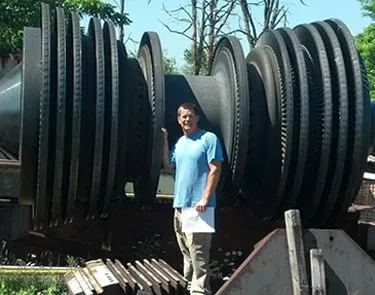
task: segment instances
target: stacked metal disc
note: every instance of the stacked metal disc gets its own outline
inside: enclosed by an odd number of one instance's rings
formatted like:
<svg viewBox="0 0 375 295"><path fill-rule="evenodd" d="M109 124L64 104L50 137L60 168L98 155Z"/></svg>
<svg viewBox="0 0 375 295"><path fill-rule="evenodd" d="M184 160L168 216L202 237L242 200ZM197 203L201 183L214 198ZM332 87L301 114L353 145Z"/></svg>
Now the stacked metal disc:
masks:
<svg viewBox="0 0 375 295"><path fill-rule="evenodd" d="M147 32L142 36L137 58L129 58L122 42L116 39L114 26L109 20L102 23L95 17L90 18L87 33L81 31L78 16L72 12L66 20L63 10L58 8L52 18L48 5L42 3L40 28L25 28L22 73L18 66L1 85L13 91L0 91L1 112L0 147L21 160L21 203L34 205L34 226L36 230L72 221L77 212L85 218L107 217L112 196L121 194L126 183L133 182L135 190L135 200L150 206L156 195L161 167L162 145L161 127L167 126L171 145L182 135L176 120L177 107L184 101L198 104L201 128L215 132L221 140L225 155L224 168L218 190L218 206L231 206L239 199L261 218L275 219L282 218L283 211L290 208L300 209L303 221L318 224L347 210L360 186L368 152L374 133L368 85L365 69L348 28L338 20L330 20L297 26L293 29L283 28L264 32L253 50L245 57L238 39L232 36L223 37L217 44L208 76L164 75L161 45L157 33ZM17 95L21 98L19 107L14 103ZM15 123L20 108L20 124ZM4 96L12 92L12 99ZM20 133L19 142L14 138Z"/></svg>
<svg viewBox="0 0 375 295"><path fill-rule="evenodd" d="M48 5L42 3L41 16L41 28L25 29L25 59L24 63L21 136L21 202L34 205L35 229L71 221L77 207L84 207L85 218L104 217L108 214L108 206L112 195L121 190L127 181L134 181L136 193L146 199L155 194L157 185L161 159L160 136L155 136L156 129L160 133L164 117L163 85L154 81L164 77L161 65L161 51L158 37L154 34L145 34L141 42L138 59L128 58L123 43L117 41L114 26L111 21L105 21L102 27L99 19L92 17L89 22L87 34L83 34L80 28L79 19L75 13L71 13L67 23L62 9L57 8L52 22ZM40 76L35 71L35 67L40 68ZM41 61L39 67L36 61Z"/></svg>
<svg viewBox="0 0 375 295"><path fill-rule="evenodd" d="M281 217L284 210L298 207L305 222L326 222L328 218L347 210L359 190L370 144L371 112L368 84L364 67L348 28L340 20L332 19L322 22L300 25L292 29L284 28L266 31L260 38L255 48L246 56L251 73L250 78L250 106L253 114L250 120L254 122L250 131L253 149L249 155L247 170L248 184L245 188L245 194L251 198L254 212L262 217L275 218Z"/></svg>

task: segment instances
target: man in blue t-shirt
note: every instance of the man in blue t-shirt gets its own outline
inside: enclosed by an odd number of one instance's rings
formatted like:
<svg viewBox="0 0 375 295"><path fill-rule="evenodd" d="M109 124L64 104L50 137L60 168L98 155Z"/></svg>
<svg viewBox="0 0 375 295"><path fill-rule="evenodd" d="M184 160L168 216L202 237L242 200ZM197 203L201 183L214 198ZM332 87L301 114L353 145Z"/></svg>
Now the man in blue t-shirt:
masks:
<svg viewBox="0 0 375 295"><path fill-rule="evenodd" d="M175 208L174 217L174 228L178 244L183 255L184 259L184 276L189 282L190 294L210 294L209 278L208 271L212 233L188 233L182 232L181 217L181 208L190 207L194 207L197 211L201 212L205 211L207 207L216 207L216 195L215 190L219 181L221 172L221 164L223 160L223 154L220 142L214 133L200 129L198 126L199 117L197 107L193 104L189 103L185 103L178 108L177 115L177 120L182 129L183 133L169 153L168 137L167 130L162 128L164 141L163 160L163 166L168 171L175 170L175 182L173 208Z"/></svg>

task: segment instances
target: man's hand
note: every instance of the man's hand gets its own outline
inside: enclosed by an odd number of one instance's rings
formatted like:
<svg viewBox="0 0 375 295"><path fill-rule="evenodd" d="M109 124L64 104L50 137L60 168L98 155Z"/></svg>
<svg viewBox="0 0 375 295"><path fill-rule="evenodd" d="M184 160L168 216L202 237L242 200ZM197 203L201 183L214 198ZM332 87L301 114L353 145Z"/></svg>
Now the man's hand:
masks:
<svg viewBox="0 0 375 295"><path fill-rule="evenodd" d="M204 198L203 198L193 207L197 210L195 211L201 212L205 211L208 203L208 202L209 201Z"/></svg>
<svg viewBox="0 0 375 295"><path fill-rule="evenodd" d="M205 191L201 199L194 207L198 212L202 212L205 211L210 198L215 190L220 177L221 169L221 162L219 161L213 160L209 165L209 167L210 171L208 175L208 179Z"/></svg>
<svg viewBox="0 0 375 295"><path fill-rule="evenodd" d="M173 166L170 162L169 156L170 157L169 153L168 134L166 128L161 128L162 137L163 137L162 143L163 147L163 151L162 160L164 168L167 173L171 173L174 167Z"/></svg>
<svg viewBox="0 0 375 295"><path fill-rule="evenodd" d="M168 139L168 133L166 128L161 128L161 130L163 137L164 141L166 139Z"/></svg>

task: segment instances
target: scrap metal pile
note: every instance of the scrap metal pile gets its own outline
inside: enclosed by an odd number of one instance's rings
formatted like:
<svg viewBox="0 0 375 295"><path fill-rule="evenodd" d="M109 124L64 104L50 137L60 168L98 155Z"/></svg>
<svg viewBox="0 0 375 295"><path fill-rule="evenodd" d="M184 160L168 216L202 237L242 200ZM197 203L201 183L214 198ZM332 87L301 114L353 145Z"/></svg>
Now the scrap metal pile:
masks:
<svg viewBox="0 0 375 295"><path fill-rule="evenodd" d="M102 259L85 262L85 267L79 267L73 271L69 272L64 275L64 280L70 295L97 294L109 294L113 295L128 294L138 294L149 295L186 294L187 285L187 281L181 274L162 259L157 260L153 259L149 260L145 259L142 262L136 259L135 263L127 263L126 267L118 260L113 261L107 258L105 264Z"/></svg>
<svg viewBox="0 0 375 295"><path fill-rule="evenodd" d="M164 75L161 44L156 33L147 31L142 37L137 58L129 57L123 43L116 39L115 28L111 22L92 17L89 22L87 33L82 33L77 13L71 13L66 21L63 9L57 8L52 23L49 6L42 3L40 28L25 28L23 63L0 81L1 120L0 148L21 161L20 203L34 205L34 229L39 229L72 221L78 209L83 208L85 218L107 217L112 196L122 190L125 183L134 182L135 198L143 204L152 204L156 194L161 168L162 141L161 126L168 128L171 145L181 134L176 121L176 109L181 102L195 102L200 108L200 127L217 132L225 151L225 164L219 187L219 206L231 206L239 199L261 218L278 219L287 208L300 209L302 220L311 224L325 224L333 217L346 211L359 189L373 135L371 106L366 71L349 30L341 21L334 19L264 32L246 58L237 37L231 36L223 37L217 44L209 76Z"/></svg>

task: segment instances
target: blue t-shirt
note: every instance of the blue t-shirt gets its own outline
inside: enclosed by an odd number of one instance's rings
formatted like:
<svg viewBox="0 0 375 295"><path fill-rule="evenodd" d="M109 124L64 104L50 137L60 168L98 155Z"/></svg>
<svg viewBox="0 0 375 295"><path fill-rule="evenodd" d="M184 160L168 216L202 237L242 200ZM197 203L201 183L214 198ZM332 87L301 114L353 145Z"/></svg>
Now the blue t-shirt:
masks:
<svg viewBox="0 0 375 295"><path fill-rule="evenodd" d="M177 142L172 149L170 157L170 162L175 166L176 172L175 176L174 199L173 206L174 208L193 207L200 201L206 188L209 171L209 163L215 160L223 161L223 154L220 142L215 134L211 132L203 130L199 130L197 133L191 136L182 136ZM208 207L216 207L216 192L209 199Z"/></svg>

